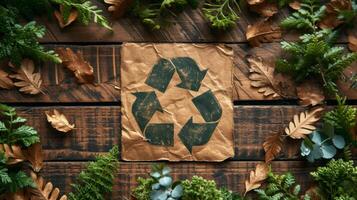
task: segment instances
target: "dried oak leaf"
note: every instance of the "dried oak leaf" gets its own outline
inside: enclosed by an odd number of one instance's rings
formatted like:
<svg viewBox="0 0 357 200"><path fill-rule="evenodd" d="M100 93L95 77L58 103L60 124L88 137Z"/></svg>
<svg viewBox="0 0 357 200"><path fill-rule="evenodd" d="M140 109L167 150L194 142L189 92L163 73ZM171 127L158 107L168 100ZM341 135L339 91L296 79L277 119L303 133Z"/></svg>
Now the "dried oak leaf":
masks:
<svg viewBox="0 0 357 200"><path fill-rule="evenodd" d="M289 123L289 126L285 128L285 133L290 137L294 139L299 139L303 138L307 135L312 133L316 128L313 124L319 120L320 118L319 114L323 109L321 106L310 111L304 111L297 115L294 115L293 119L294 120Z"/></svg>
<svg viewBox="0 0 357 200"><path fill-rule="evenodd" d="M283 139L282 135L278 132L267 137L263 144L263 148L265 152L265 162L268 163L275 159L278 156L282 149L283 145Z"/></svg>
<svg viewBox="0 0 357 200"><path fill-rule="evenodd" d="M271 20L262 20L257 23L252 25L248 25L246 35L247 40L249 41L250 45L255 47L259 47L262 42L272 42L281 39L281 28L272 24Z"/></svg>
<svg viewBox="0 0 357 200"><path fill-rule="evenodd" d="M66 117L61 113L58 110L54 109L53 114L49 114L51 113L48 111L45 112L45 113L47 117L48 122L51 123L52 127L61 132L65 132L65 133L70 131L74 129L75 125L74 124L70 124Z"/></svg>
<svg viewBox="0 0 357 200"><path fill-rule="evenodd" d="M41 143L36 143L32 145L25 150L24 153L26 155L26 159L31 163L31 168L34 170L32 171L38 172L42 169L43 165L43 160L42 147Z"/></svg>
<svg viewBox="0 0 357 200"><path fill-rule="evenodd" d="M266 0L247 0L247 3L250 5L256 5L264 2Z"/></svg>
<svg viewBox="0 0 357 200"><path fill-rule="evenodd" d="M45 183L44 179L33 172L31 172L31 176L32 180L36 183L37 188L29 188L29 192L32 194L31 199L32 200L67 200L67 196L65 195L64 195L60 197L60 191L58 188L54 188L53 184L50 182Z"/></svg>
<svg viewBox="0 0 357 200"><path fill-rule="evenodd" d="M15 86L20 88L19 91L27 94L31 94L33 95L37 94L41 92L41 86L42 82L40 73L35 73L35 67L33 61L28 59L24 59L21 63L21 67L17 70L16 74L10 75L11 78L20 80L14 83Z"/></svg>
<svg viewBox="0 0 357 200"><path fill-rule="evenodd" d="M108 6L108 11L112 13L115 18L123 16L132 3L134 1L132 0L104 0L105 3L110 4L109 8Z"/></svg>
<svg viewBox="0 0 357 200"><path fill-rule="evenodd" d="M250 6L250 10L251 10L259 14L264 17L269 17L267 18L274 16L277 12L278 14L278 7L276 3L268 2L269 1L265 1L259 4L255 4Z"/></svg>
<svg viewBox="0 0 357 200"><path fill-rule="evenodd" d="M4 199L2 199L2 197L0 194L0 199L2 200L29 200L30 198L30 194L25 190L20 190L14 193L9 193L5 195Z"/></svg>
<svg viewBox="0 0 357 200"><path fill-rule="evenodd" d="M70 70L73 71L79 83L91 83L94 81L93 68L88 62L84 60L82 52L78 51L79 52L75 53L69 48L63 49L65 48L57 48L56 51L61 59L63 64Z"/></svg>
<svg viewBox="0 0 357 200"><path fill-rule="evenodd" d="M60 9L55 11L54 14L54 15L58 22L60 27L63 28L69 25L75 21L78 17L78 11L72 7L69 14L67 18L68 19L64 19L64 6L62 5L60 5Z"/></svg>
<svg viewBox="0 0 357 200"><path fill-rule="evenodd" d="M0 152L4 152L5 156L7 159L7 164L11 165L14 164L20 163L26 160L26 157L25 157L23 152L20 146L15 145L1 144L0 145Z"/></svg>
<svg viewBox="0 0 357 200"><path fill-rule="evenodd" d="M260 163L256 165L255 171L250 171L250 175L248 180L245 181L245 194L250 191L256 189L260 187L263 182L268 176L269 171L269 167L268 164L264 163Z"/></svg>
<svg viewBox="0 0 357 200"><path fill-rule="evenodd" d="M258 88L258 92L263 94L266 97L271 96L274 98L281 96L274 90L273 85L273 69L268 66L265 66L261 58L260 57L256 58L251 57L247 59L250 65L250 69L249 70L250 74L248 78L251 80L251 86L255 88Z"/></svg>
<svg viewBox="0 0 357 200"><path fill-rule="evenodd" d="M348 38L348 42L349 42L348 46L351 51L356 52L357 52L357 34L355 32L349 31Z"/></svg>
<svg viewBox="0 0 357 200"><path fill-rule="evenodd" d="M14 85L13 81L10 78L8 73L2 70L0 70L0 88L7 89L11 89Z"/></svg>
<svg viewBox="0 0 357 200"><path fill-rule="evenodd" d="M297 95L300 100L300 105L307 106L314 106L320 104L325 100L325 96L324 95L323 90L317 82L313 81L307 81L297 86L296 91L297 89Z"/></svg>
<svg viewBox="0 0 357 200"><path fill-rule="evenodd" d="M301 3L298 1L294 1L289 3L289 7L290 7L295 10L299 10L301 7Z"/></svg>
<svg viewBox="0 0 357 200"><path fill-rule="evenodd" d="M319 23L319 27L322 28L330 28L328 29L334 28L338 26L343 23L338 17L340 11L347 10L352 10L352 5L351 0L331 0L330 2L326 4L326 11L324 16Z"/></svg>

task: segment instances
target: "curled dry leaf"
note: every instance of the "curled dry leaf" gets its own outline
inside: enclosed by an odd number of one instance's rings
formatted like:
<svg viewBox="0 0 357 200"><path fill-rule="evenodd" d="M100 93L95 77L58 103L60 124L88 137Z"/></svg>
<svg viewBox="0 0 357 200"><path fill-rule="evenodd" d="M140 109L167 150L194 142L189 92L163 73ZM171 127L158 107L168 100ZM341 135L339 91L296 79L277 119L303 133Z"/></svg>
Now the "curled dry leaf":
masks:
<svg viewBox="0 0 357 200"><path fill-rule="evenodd" d="M256 189L260 187L263 182L268 176L269 171L269 167L268 164L264 163L260 163L256 165L255 171L250 171L249 179L245 181L245 194L250 191Z"/></svg>
<svg viewBox="0 0 357 200"><path fill-rule="evenodd" d="M282 135L278 132L267 137L263 144L263 148L265 152L265 162L268 163L275 159L278 156L282 149L283 145L283 139Z"/></svg>
<svg viewBox="0 0 357 200"><path fill-rule="evenodd" d="M299 10L301 7L301 3L298 1L294 1L289 3L289 7L290 7L295 10Z"/></svg>
<svg viewBox="0 0 357 200"><path fill-rule="evenodd" d="M27 94L31 94L33 95L37 94L41 92L41 86L42 82L40 73L35 73L35 67L33 61L28 59L24 59L21 63L21 67L17 70L17 74L11 75L10 76L10 77L18 80L18 81L14 83L15 86L20 88L19 91Z"/></svg>
<svg viewBox="0 0 357 200"><path fill-rule="evenodd" d="M0 88L7 89L11 89L14 85L13 81L9 78L9 74L6 72L0 69Z"/></svg>
<svg viewBox="0 0 357 200"><path fill-rule="evenodd" d="M314 106L320 104L325 100L325 96L324 95L323 90L317 82L313 81L307 81L297 86L297 93L298 97L300 100L300 105L307 106Z"/></svg>
<svg viewBox="0 0 357 200"><path fill-rule="evenodd" d="M264 2L266 0L247 0L247 3L250 5L256 5Z"/></svg>
<svg viewBox="0 0 357 200"><path fill-rule="evenodd" d="M69 14L66 20L64 17L64 6L62 5L60 5L60 9L55 11L54 14L54 15L58 22L60 27L63 28L69 25L73 22L78 18L78 11L72 7Z"/></svg>
<svg viewBox="0 0 357 200"><path fill-rule="evenodd" d="M271 20L262 20L257 23L252 25L248 25L246 35L246 37L250 44L251 45L255 47L259 47L262 42L273 42L273 41L281 39L281 28L272 24Z"/></svg>
<svg viewBox="0 0 357 200"><path fill-rule="evenodd" d="M348 46L351 51L356 52L357 52L357 33L355 32L349 31L348 38L348 42L349 42Z"/></svg>
<svg viewBox="0 0 357 200"><path fill-rule="evenodd" d="M114 17L119 17L123 16L131 4L132 4L133 0L105 0L103 1L111 6L108 7L108 11L112 13Z"/></svg>
<svg viewBox="0 0 357 200"><path fill-rule="evenodd" d="M75 53L69 48L63 49L65 48L57 48L56 51L61 59L63 64L70 70L73 71L79 83L91 83L94 81L93 68L88 62L84 60L82 52L78 51L79 52Z"/></svg>
<svg viewBox="0 0 357 200"><path fill-rule="evenodd" d="M50 182L45 183L44 179L33 172L31 172L31 177L36 184L37 188L29 188L29 192L32 194L31 199L32 200L67 200L67 196L65 195L64 195L60 197L60 191L58 188L54 188L53 184Z"/></svg>
<svg viewBox="0 0 357 200"><path fill-rule="evenodd" d="M251 57L247 59L250 65L250 70L249 68L250 74L248 78L251 80L251 86L255 88L258 88L258 92L263 94L266 97L271 96L274 98L281 96L274 90L273 85L273 75L274 73L272 68L268 66L265 66L261 58L260 57L256 58Z"/></svg>
<svg viewBox="0 0 357 200"><path fill-rule="evenodd" d="M42 169L43 165L42 144L41 146L41 143L36 143L27 148L25 152L26 158L31 164L31 168L36 172L38 172Z"/></svg>
<svg viewBox="0 0 357 200"><path fill-rule="evenodd" d="M351 0L331 0L330 2L326 4L326 12L324 16L320 22L319 25L320 28L334 28L338 26L343 23L338 17L340 11L348 10L352 10L352 5Z"/></svg>
<svg viewBox="0 0 357 200"><path fill-rule="evenodd" d="M20 190L14 193L9 193L5 195L4 200L29 200L30 198L30 194L25 190ZM1 195L0 194L0 199L2 199L3 200Z"/></svg>
<svg viewBox="0 0 357 200"><path fill-rule="evenodd" d="M303 138L307 135L312 133L316 128L313 124L318 121L320 118L319 113L323 110L322 106L317 108L313 109L310 111L304 111L297 115L294 115L293 119L294 120L289 123L289 126L285 128L285 133L290 137L294 139L299 139Z"/></svg>
<svg viewBox="0 0 357 200"><path fill-rule="evenodd" d="M75 125L74 124L70 124L66 117L61 113L55 109L54 108L53 114L49 114L51 113L48 111L45 112L45 113L47 117L48 122L51 123L52 127L59 131L64 132L68 132L74 129Z"/></svg>
<svg viewBox="0 0 357 200"><path fill-rule="evenodd" d="M10 165L19 163L25 161L26 159L20 146L15 145L11 145L11 146L7 144L0 144L0 152L4 152L5 153L5 157L8 159L6 163Z"/></svg>
<svg viewBox="0 0 357 200"><path fill-rule="evenodd" d="M255 4L250 6L250 10L251 10L259 14L264 17L271 17L278 13L278 7L276 3L268 2L269 1L265 1L259 4Z"/></svg>

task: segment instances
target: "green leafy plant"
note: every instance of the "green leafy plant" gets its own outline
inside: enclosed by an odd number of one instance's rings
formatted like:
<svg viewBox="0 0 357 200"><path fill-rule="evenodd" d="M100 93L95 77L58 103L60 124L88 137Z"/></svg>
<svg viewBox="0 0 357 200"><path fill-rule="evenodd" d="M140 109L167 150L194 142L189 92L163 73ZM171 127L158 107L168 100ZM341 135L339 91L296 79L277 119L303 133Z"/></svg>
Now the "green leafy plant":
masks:
<svg viewBox="0 0 357 200"><path fill-rule="evenodd" d="M15 108L10 107L0 103L0 114L1 119L0 124L0 145L17 145L20 147L28 147L31 145L40 141L39 136L35 130L32 127L25 125L26 119L18 116L17 115ZM8 162L8 159L13 159L8 157L7 158L6 149L3 152L0 148L0 194L3 194L17 191L20 189L27 187L36 187L32 180L22 169L22 161L16 162Z"/></svg>
<svg viewBox="0 0 357 200"><path fill-rule="evenodd" d="M86 170L82 171L79 175L77 179L77 183L72 185L73 191L68 195L70 200L105 200L105 194L111 192L114 184L114 175L118 169L119 161L118 163L119 150L117 146L114 146L107 155L99 156L97 157L95 162L91 162L87 167Z"/></svg>
<svg viewBox="0 0 357 200"><path fill-rule="evenodd" d="M43 37L45 33L45 29L41 26L37 26L35 22L30 22L24 25L17 24L17 16L15 12L4 7L0 5L0 60L7 59L16 65L20 65L22 59L27 58L44 61L49 60L57 63L61 62L57 55L52 51L47 51L38 43L37 39Z"/></svg>
<svg viewBox="0 0 357 200"><path fill-rule="evenodd" d="M276 68L278 72L286 73L292 75L296 82L300 83L307 79L318 79L329 93L337 93L338 91L336 81L343 76L343 71L357 59L357 53L350 53L344 54L344 47L333 47L331 44L332 33L328 30L322 30L311 34L306 34L300 37L300 41L296 42L287 42L285 41L281 43L283 49L288 55L286 59L279 59L276 63Z"/></svg>
<svg viewBox="0 0 357 200"><path fill-rule="evenodd" d="M351 129L356 126L357 109L351 106L347 105L346 104L346 97L343 98L337 95L336 94L336 99L338 104L336 108L326 113L323 119L325 124L326 123L333 127L333 129L334 133L343 136L347 143L351 144L356 145L356 143L353 139L352 136Z"/></svg>
<svg viewBox="0 0 357 200"><path fill-rule="evenodd" d="M222 200L223 200L223 196L222 191L217 188L216 183L212 180L207 180L201 177L195 176L193 176L191 180L186 180L182 181L182 185L184 189L182 199L185 200L209 199Z"/></svg>
<svg viewBox="0 0 357 200"><path fill-rule="evenodd" d="M175 13L181 12L190 5L191 7L196 8L198 4L198 0L134 0L131 12L141 20L143 24L147 25L149 27L154 30L159 29L169 24L169 17L175 17Z"/></svg>
<svg viewBox="0 0 357 200"><path fill-rule="evenodd" d="M236 24L236 22L239 18L238 12L240 11L240 8L237 0L207 0L204 4L203 8L203 12L205 16L210 22L212 27L216 29L225 29L230 28Z"/></svg>
<svg viewBox="0 0 357 200"><path fill-rule="evenodd" d="M155 182L155 180L154 179L150 177L151 178L144 178L140 177L137 179L138 185L134 190L133 189L132 196L133 196L138 200L148 200L150 199L151 189L152 191L152 186Z"/></svg>
<svg viewBox="0 0 357 200"><path fill-rule="evenodd" d="M301 188L300 185L296 184L296 181L294 176L290 173L286 173L282 175L277 175L272 172L269 172L266 187L263 189L257 189L255 190L261 200L276 200L281 199L296 200L300 200L300 192ZM302 199L306 200L310 199L308 195L304 195Z"/></svg>
<svg viewBox="0 0 357 200"><path fill-rule="evenodd" d="M286 29L291 29L306 30L312 32L316 31L318 29L317 24L317 23L321 18L324 14L326 7L320 5L320 1L318 0L303 0L301 4L301 8L292 14L281 22L281 26Z"/></svg>
<svg viewBox="0 0 357 200"><path fill-rule="evenodd" d="M346 199L351 200L357 198L357 190L354 188L357 184L357 167L354 167L353 161L344 161L341 159L337 160L332 160L324 167L319 167L316 171L311 173L311 175L316 182L318 183L318 187L317 192L322 198L320 199Z"/></svg>

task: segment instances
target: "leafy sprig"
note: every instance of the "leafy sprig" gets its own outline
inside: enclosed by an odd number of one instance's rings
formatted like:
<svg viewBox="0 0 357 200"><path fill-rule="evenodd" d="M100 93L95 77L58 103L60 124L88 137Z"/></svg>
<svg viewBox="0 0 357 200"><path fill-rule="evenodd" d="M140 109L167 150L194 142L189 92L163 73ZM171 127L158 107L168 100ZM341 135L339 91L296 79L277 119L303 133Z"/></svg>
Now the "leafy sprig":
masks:
<svg viewBox="0 0 357 200"><path fill-rule="evenodd" d="M291 29L306 30L310 32L313 32L317 30L317 22L321 19L324 14L326 7L320 5L320 1L318 0L303 0L301 4L301 8L282 21L281 26L286 29Z"/></svg>
<svg viewBox="0 0 357 200"><path fill-rule="evenodd" d="M203 12L205 16L210 22L212 27L216 29L225 29L230 28L236 24L236 22L239 18L238 12L240 11L240 8L238 3L237 0L210 0L206 1L203 8Z"/></svg>

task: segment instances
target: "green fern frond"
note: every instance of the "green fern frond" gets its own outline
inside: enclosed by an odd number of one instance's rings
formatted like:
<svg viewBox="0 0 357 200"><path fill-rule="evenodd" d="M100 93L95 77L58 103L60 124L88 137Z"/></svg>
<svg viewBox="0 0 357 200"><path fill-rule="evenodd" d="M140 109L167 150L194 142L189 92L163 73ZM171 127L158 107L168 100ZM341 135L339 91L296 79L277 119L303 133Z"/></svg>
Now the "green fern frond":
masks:
<svg viewBox="0 0 357 200"><path fill-rule="evenodd" d="M317 29L317 22L321 19L324 14L326 7L320 5L320 1L318 0L303 0L301 4L301 8L295 12L293 14L282 21L281 26L286 29L292 29L305 30L313 32Z"/></svg>
<svg viewBox="0 0 357 200"><path fill-rule="evenodd" d="M237 0L208 0L210 1L206 1L203 7L203 12L205 16L210 22L212 27L216 29L225 29L233 27L236 23L236 22L239 18L238 12L240 11L240 8Z"/></svg>
<svg viewBox="0 0 357 200"><path fill-rule="evenodd" d="M78 177L77 183L72 185L74 191L69 194L69 200L84 200L82 199L91 200L104 200L105 194L111 192L114 182L114 176L117 170L119 165L118 160L119 151L117 146L113 147L107 155L97 157L95 162L92 162L88 165L86 170L82 171Z"/></svg>

